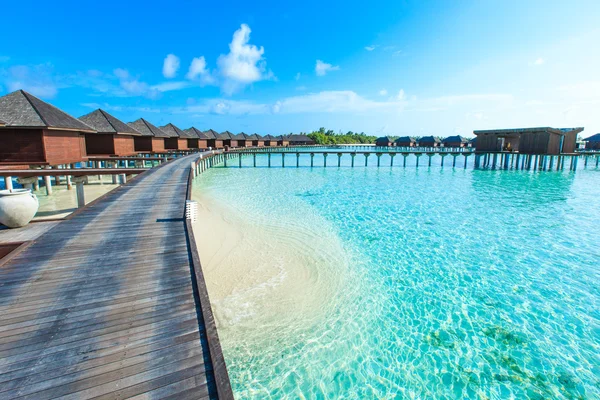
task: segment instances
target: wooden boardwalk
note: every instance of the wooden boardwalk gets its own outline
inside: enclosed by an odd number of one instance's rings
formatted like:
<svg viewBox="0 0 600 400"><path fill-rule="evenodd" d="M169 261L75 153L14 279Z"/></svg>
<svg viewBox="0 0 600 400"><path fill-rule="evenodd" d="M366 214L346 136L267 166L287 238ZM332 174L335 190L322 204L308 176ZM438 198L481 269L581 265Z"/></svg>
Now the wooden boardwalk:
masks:
<svg viewBox="0 0 600 400"><path fill-rule="evenodd" d="M183 216L188 184L189 165L194 156L179 159L147 172L134 181L117 189L67 220L60 222L0 268L0 399L79 399L96 398L183 399L214 398L218 396L203 317L195 284L192 258Z"/></svg>

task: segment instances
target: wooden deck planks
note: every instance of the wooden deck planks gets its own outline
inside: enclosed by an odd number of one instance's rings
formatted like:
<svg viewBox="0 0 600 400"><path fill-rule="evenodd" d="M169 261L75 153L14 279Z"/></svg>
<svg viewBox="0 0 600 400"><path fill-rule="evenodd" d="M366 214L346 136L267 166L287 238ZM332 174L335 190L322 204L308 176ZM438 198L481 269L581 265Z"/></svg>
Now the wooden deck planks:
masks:
<svg viewBox="0 0 600 400"><path fill-rule="evenodd" d="M33 398L37 399L68 398L160 398L180 395L184 398L215 398L216 390L204 324L192 280L194 275L183 213L187 192L190 157L179 159L147 172L129 184L123 186L60 223L48 223L18 234L35 242L0 267L0 398Z"/></svg>

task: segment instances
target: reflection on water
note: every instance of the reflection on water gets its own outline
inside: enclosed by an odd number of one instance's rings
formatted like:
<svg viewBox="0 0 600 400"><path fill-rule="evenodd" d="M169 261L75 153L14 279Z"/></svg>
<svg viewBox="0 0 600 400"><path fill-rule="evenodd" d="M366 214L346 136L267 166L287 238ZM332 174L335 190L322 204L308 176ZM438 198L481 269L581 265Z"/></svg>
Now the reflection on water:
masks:
<svg viewBox="0 0 600 400"><path fill-rule="evenodd" d="M228 321L220 332L235 393L241 398L517 398L600 398L600 331L597 229L600 223L600 172L592 170L573 174L426 168L386 168L331 168L213 169L196 180L195 193L208 215L218 215L197 228L209 237L211 232L238 232L240 246L228 246L221 257L202 257L211 294L218 291L216 309L227 308ZM263 263L274 263L296 276L287 283L260 276ZM245 297L244 289L273 286L261 291L261 302ZM238 302L233 308L225 304L232 295ZM280 318L282 323L265 324L265 313L272 322Z"/></svg>

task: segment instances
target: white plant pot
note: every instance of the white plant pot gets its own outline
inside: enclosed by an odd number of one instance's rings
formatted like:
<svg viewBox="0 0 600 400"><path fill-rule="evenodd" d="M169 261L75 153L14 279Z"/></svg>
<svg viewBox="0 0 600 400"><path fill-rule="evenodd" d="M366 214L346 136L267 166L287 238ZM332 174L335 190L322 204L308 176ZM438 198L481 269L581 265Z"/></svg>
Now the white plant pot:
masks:
<svg viewBox="0 0 600 400"><path fill-rule="evenodd" d="M38 198L27 189L13 189L12 191L6 190L0 190L0 223L10 228L16 228L25 226L31 221L37 212L39 207Z"/></svg>

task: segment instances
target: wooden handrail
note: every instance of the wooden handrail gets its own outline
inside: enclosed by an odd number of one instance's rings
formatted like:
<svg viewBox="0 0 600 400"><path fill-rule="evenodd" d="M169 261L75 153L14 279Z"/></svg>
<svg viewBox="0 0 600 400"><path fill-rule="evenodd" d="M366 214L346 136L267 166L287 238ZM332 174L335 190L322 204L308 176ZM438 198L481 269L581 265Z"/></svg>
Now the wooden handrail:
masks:
<svg viewBox="0 0 600 400"><path fill-rule="evenodd" d="M139 174L149 170L151 168L104 168L100 169L96 168L78 168L76 169L41 169L19 170L0 170L0 176L25 177L54 176L80 176L103 175L119 175L124 174L128 175L135 174Z"/></svg>

